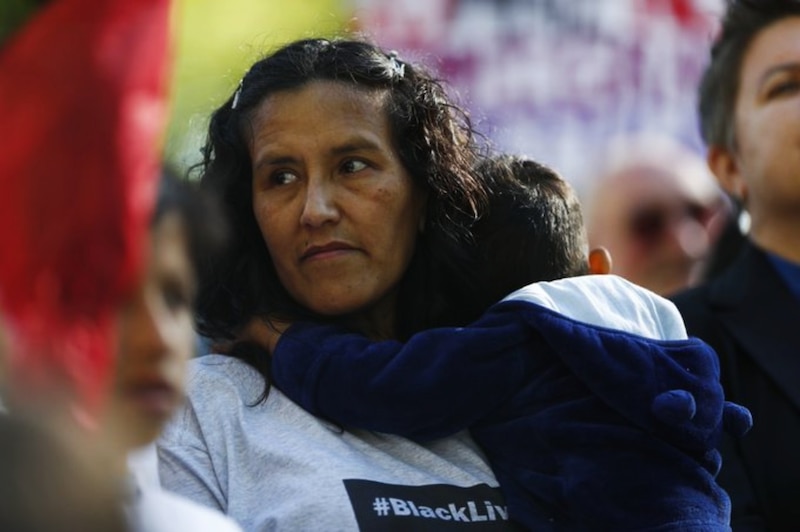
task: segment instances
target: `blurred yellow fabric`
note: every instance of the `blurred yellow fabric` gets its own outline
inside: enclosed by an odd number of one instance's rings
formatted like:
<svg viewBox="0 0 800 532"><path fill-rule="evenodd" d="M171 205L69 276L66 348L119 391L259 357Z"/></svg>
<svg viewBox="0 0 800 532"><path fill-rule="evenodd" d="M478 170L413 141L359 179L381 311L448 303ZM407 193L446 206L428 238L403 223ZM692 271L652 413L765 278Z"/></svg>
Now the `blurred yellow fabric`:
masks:
<svg viewBox="0 0 800 532"><path fill-rule="evenodd" d="M340 0L179 0L175 6L174 22L176 34L174 56L174 77L172 86L171 117L166 140L166 158L182 170L198 161L208 115L232 92L248 65L268 50L295 38L315 36L332 36L342 32L347 18L347 2Z"/></svg>

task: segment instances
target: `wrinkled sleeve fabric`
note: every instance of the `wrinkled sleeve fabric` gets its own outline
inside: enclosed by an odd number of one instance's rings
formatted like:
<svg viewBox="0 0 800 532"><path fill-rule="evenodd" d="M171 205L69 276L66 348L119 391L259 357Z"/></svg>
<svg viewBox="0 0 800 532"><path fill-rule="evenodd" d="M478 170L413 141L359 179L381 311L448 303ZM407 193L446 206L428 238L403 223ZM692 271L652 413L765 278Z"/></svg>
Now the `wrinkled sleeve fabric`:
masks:
<svg viewBox="0 0 800 532"><path fill-rule="evenodd" d="M168 490L176 492L192 500L227 514L227 496L221 480L226 478L225 461L213 456L211 449L225 449L223 442L208 442L206 438L207 434L195 407L196 397L189 396L182 408L165 428L157 442L159 477L161 485ZM191 385L215 390L219 393L225 393L225 390L210 385L214 383L204 382L201 376L193 375ZM217 437L214 433L208 437Z"/></svg>
<svg viewBox="0 0 800 532"><path fill-rule="evenodd" d="M312 414L331 419L343 425L396 434L416 439L431 439L445 436L467 428L509 398L529 377L535 366L534 356L530 352L532 330L512 312L500 308L491 310L470 327L433 329L416 334L405 343L394 341L373 341L335 326L297 322L280 339L273 355L273 376L278 387Z"/></svg>

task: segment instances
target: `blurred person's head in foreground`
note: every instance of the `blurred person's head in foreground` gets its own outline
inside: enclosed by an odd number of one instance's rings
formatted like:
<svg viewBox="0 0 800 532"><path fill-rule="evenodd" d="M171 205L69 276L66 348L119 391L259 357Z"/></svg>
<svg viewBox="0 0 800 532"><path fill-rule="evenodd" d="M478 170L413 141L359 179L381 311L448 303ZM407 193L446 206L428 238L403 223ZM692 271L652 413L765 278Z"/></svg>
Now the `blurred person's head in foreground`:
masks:
<svg viewBox="0 0 800 532"><path fill-rule="evenodd" d="M118 325L118 349L113 383L105 424L123 451L150 443L156 439L164 425L183 399L187 362L193 356L196 343L194 328L193 309L199 265L222 246L225 235L225 225L215 204L189 181L179 179L168 170L163 174L151 226L145 263L139 284L121 308Z"/></svg>
<svg viewBox="0 0 800 532"><path fill-rule="evenodd" d="M0 414L0 530L18 532L58 532L68 530L77 530L89 532L111 532L128 530L122 511L123 494L116 477L107 470L88 447L79 446L77 442L65 437L68 420L64 419L64 427L53 423L54 420L33 420L26 416Z"/></svg>

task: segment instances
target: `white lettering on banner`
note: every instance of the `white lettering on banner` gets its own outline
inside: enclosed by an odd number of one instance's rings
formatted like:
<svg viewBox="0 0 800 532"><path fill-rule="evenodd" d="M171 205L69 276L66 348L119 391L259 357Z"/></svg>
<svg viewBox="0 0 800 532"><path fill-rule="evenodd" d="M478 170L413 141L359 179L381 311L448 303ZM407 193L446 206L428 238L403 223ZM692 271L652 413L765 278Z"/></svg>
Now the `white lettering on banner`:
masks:
<svg viewBox="0 0 800 532"><path fill-rule="evenodd" d="M493 504L489 501L483 501L482 507L474 501L467 501L466 506L460 506L452 503L444 507L433 508L426 506L417 506L413 501L397 498L375 497L372 507L378 517L405 516L413 516L446 521L473 522L498 521L504 521L508 520L507 508Z"/></svg>
<svg viewBox="0 0 800 532"><path fill-rule="evenodd" d="M468 506L470 513L470 517L473 522L480 521L485 521L488 519L486 515L481 515L478 511L477 507L473 501L468 502Z"/></svg>
<svg viewBox="0 0 800 532"><path fill-rule="evenodd" d="M484 501L484 504L486 507L487 512L490 520L494 520L495 516L495 514L494 510L492 506L488 501Z"/></svg>
<svg viewBox="0 0 800 532"><path fill-rule="evenodd" d="M378 516L385 516L389 514L390 506L386 499L382 497L376 497L373 504L373 508Z"/></svg>
<svg viewBox="0 0 800 532"><path fill-rule="evenodd" d="M436 514L435 514L433 509L429 507L425 506L420 506L419 509L420 514L422 517L431 518L436 518Z"/></svg>
<svg viewBox="0 0 800 532"><path fill-rule="evenodd" d="M698 132L695 105L696 86L708 58L697 50L706 50L724 9L724 0L427 0L354 0L362 22L386 47L419 56L435 58L444 78L464 97L477 123L503 151L523 153L556 167L581 191L596 175L596 161L603 156L609 137L651 129L673 137L702 152L703 145Z"/></svg>
<svg viewBox="0 0 800 532"><path fill-rule="evenodd" d="M459 521L469 522L466 516L465 512L466 508L464 507L457 508L455 504L449 504L448 506L453 516L454 520Z"/></svg>
<svg viewBox="0 0 800 532"><path fill-rule="evenodd" d="M394 515L402 516L412 514L406 502L400 499L390 498L389 501ZM387 515L382 513L376 508L376 512L379 515ZM376 498L376 501L381 500L386 500L381 498Z"/></svg>
<svg viewBox="0 0 800 532"><path fill-rule="evenodd" d="M501 520L505 521L508 520L508 515L507 508L502 506L492 505L489 501L485 501L487 508L490 507L494 510L496 510L500 515Z"/></svg>

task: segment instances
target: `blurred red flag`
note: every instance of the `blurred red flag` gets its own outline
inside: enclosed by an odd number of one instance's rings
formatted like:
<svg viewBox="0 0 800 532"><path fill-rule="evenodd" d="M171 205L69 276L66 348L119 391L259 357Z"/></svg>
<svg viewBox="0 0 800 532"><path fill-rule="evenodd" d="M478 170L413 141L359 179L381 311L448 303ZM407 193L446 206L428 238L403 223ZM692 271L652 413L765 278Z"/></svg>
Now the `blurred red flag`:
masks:
<svg viewBox="0 0 800 532"><path fill-rule="evenodd" d="M162 137L167 115L167 78L170 64L169 0L52 0L0 49L0 113L3 135L0 153L0 303L16 339L8 356L12 388L33 394L47 391L46 386L66 384L89 412L97 410L107 387L115 344L115 312L136 280L157 184Z"/></svg>

